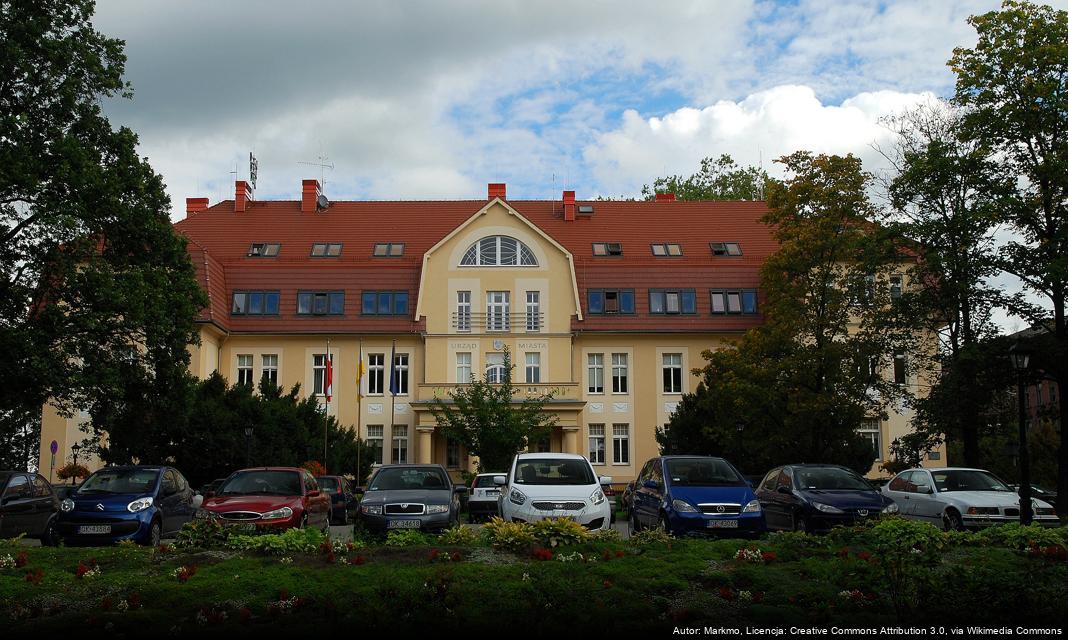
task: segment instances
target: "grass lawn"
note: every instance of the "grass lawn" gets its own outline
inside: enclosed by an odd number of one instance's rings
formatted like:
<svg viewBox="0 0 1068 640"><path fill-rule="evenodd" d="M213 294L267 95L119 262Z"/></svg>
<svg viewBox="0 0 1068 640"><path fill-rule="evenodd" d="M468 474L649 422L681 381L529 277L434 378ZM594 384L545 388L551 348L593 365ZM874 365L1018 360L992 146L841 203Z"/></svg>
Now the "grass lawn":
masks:
<svg viewBox="0 0 1068 640"><path fill-rule="evenodd" d="M176 633L221 626L237 636L288 627L310 631L383 629L402 631L432 626L436 630L514 632L595 630L670 633L675 626L884 626L914 626L985 623L997 626L1024 610L1031 626L1059 623L1068 618L1068 564L1061 553L1037 554L1004 546L954 543L925 549L902 564L864 536L807 538L789 533L754 542L735 540L675 540L645 545L619 540L599 540L566 547L513 554L480 542L472 546L355 547L338 552L266 556L229 550L156 550L140 548L31 548L13 545L0 546L0 564L21 564L0 568L0 618L5 638L73 629L130 636L148 629ZM735 557L742 548L750 548L749 559ZM79 568L99 571L78 577Z"/></svg>

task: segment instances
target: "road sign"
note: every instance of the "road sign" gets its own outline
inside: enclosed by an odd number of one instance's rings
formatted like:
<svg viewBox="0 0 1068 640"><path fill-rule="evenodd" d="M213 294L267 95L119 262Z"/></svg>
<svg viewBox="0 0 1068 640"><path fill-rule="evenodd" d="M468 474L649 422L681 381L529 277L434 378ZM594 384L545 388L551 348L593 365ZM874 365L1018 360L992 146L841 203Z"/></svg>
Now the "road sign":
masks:
<svg viewBox="0 0 1068 640"><path fill-rule="evenodd" d="M55 456L58 451L58 443L55 439L51 443L50 448L51 454Z"/></svg>

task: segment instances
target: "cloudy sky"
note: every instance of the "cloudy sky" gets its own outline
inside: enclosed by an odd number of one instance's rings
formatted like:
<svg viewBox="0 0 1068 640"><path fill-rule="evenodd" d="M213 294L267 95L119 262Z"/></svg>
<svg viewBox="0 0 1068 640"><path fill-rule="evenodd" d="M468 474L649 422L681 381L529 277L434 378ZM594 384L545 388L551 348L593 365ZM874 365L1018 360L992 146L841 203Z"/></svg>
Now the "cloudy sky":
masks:
<svg viewBox="0 0 1068 640"><path fill-rule="evenodd" d="M533 0L330 2L100 0L95 24L105 33L125 40L134 98L106 105L113 122L129 125L140 135L143 152L165 178L179 218L187 196L232 197L233 171L246 178L249 150L259 158L258 198L298 198L300 178L319 176L318 157L325 154L335 167L325 172L328 195L335 199L483 198L487 181L507 181L511 197L547 198L567 185L584 197L634 194L660 174L693 172L702 157L728 152L740 161L773 167L772 159L797 149L858 153L874 164L879 158L870 145L886 136L877 119L931 94L948 95L953 80L945 65L954 45L973 43L974 35L964 18L997 6L991 0L863 1L554 2Z"/></svg>

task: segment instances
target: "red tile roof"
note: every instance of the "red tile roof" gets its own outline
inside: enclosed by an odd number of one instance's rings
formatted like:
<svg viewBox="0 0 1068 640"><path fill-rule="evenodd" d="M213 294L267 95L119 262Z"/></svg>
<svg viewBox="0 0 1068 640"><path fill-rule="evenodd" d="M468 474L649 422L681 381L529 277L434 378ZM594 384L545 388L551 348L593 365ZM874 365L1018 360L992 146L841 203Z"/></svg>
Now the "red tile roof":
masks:
<svg viewBox="0 0 1068 640"><path fill-rule="evenodd" d="M484 200L464 201L335 201L322 213L301 213L301 201L251 201L244 212L234 213L234 201L223 201L175 224L177 230L190 239L189 252L211 301L200 317L230 331L286 333L416 332L425 324L408 318L360 316L361 289L409 290L409 313L414 313L423 253L488 203ZM573 222L564 220L561 201L507 201L510 206L573 253L580 296L584 308L587 288L635 288L637 315L589 316L572 324L575 331L737 331L759 324L760 316L710 316L709 288L757 288L760 267L777 246L767 227L758 221L767 210L764 202L672 202L578 201L595 209L593 215L578 214ZM280 317L229 316L230 292L242 289L280 289ZM648 315L648 288L696 288L699 313L695 316ZM340 289L347 291L345 316L296 316L296 291ZM708 243L713 241L740 242L744 255L737 257L713 257ZM252 242L278 242L283 246L276 258L247 258ZM373 258L373 246L384 241L405 243L403 258ZM312 258L311 245L317 242L341 242L345 246L338 258ZM623 256L593 257L593 242L622 242ZM680 244L683 256L654 257L649 245L656 242Z"/></svg>

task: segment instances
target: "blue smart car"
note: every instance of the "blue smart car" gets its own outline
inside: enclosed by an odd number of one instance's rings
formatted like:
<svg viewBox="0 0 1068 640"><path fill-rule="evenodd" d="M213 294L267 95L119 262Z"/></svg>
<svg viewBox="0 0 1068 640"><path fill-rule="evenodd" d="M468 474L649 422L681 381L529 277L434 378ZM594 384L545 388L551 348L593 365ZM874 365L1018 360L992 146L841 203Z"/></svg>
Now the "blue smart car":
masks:
<svg viewBox="0 0 1068 640"><path fill-rule="evenodd" d="M694 533L752 537L759 536L765 529L764 514L750 484L734 466L722 458L702 456L663 456L647 461L634 484L629 519L632 533L648 527L658 527L674 535L681 535Z"/></svg>
<svg viewBox="0 0 1068 640"><path fill-rule="evenodd" d="M158 545L161 538L176 533L193 515L193 492L185 478L174 468L163 466L115 466L98 470L87 478L78 489L61 503L56 525L57 532L66 545L89 544L105 544L126 540L132 540L147 545Z"/></svg>

